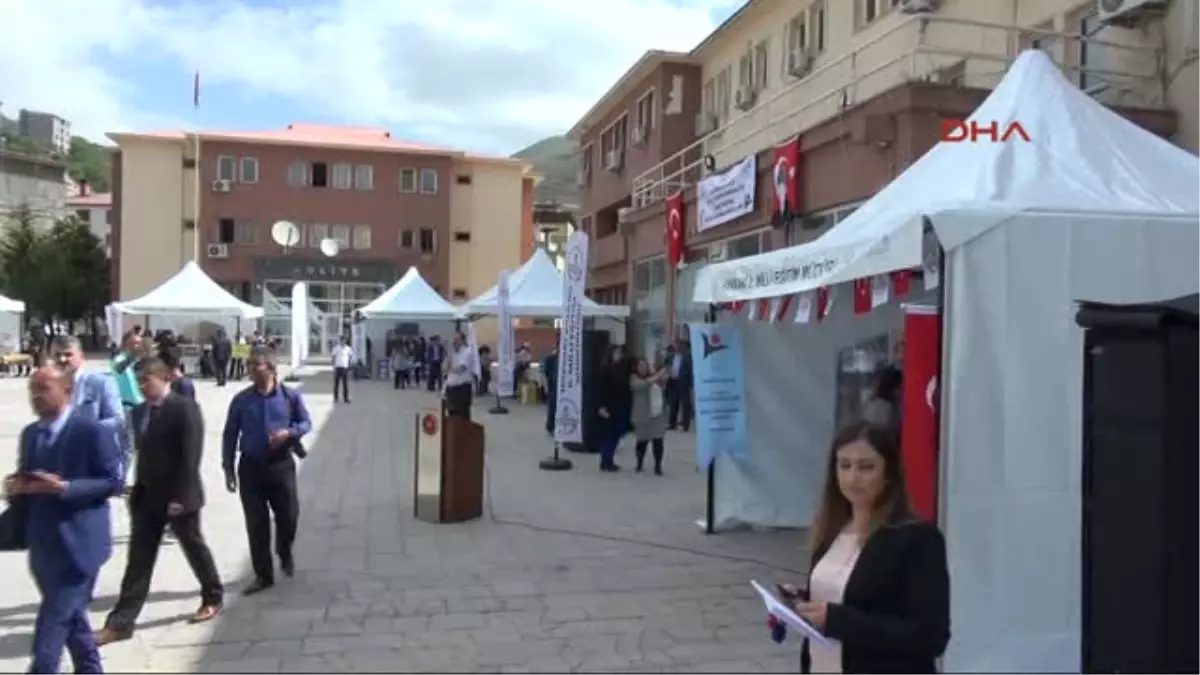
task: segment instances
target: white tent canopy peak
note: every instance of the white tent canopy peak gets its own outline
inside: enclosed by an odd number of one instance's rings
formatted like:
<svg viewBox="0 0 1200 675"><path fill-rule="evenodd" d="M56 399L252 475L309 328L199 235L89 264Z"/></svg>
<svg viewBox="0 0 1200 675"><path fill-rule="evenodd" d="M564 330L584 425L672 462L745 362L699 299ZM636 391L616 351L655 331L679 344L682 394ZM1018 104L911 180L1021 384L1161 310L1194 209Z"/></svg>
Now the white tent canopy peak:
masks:
<svg viewBox="0 0 1200 675"><path fill-rule="evenodd" d="M410 267L400 279L377 298L361 309L362 314L369 319L452 320L463 318L459 309L446 300L423 279L416 267Z"/></svg>
<svg viewBox="0 0 1200 675"><path fill-rule="evenodd" d="M251 319L263 317L263 310L238 299L210 278L195 261L188 261L180 271L144 296L131 301L115 303L116 308L124 314L145 315L172 315L202 317L237 317Z"/></svg>
<svg viewBox="0 0 1200 675"><path fill-rule="evenodd" d="M551 318L561 317L563 309L563 275L546 252L539 248L522 266L509 275L509 306L513 317ZM499 311L498 287L494 285L486 291L464 305L466 314L483 315L496 315ZM583 312L586 317L626 317L630 314L627 306L603 305L584 297Z"/></svg>

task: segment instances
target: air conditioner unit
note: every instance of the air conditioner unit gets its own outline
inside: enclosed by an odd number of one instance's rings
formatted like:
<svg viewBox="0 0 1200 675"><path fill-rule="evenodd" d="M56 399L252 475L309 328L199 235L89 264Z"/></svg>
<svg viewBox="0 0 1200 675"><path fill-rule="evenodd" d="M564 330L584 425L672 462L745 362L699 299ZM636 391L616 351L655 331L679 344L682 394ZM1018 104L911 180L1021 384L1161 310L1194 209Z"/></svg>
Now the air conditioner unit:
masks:
<svg viewBox="0 0 1200 675"><path fill-rule="evenodd" d="M606 155L605 160L605 169L611 171L616 171L620 170L623 158L622 150L617 149L608 151Z"/></svg>
<svg viewBox="0 0 1200 675"><path fill-rule="evenodd" d="M631 142L635 145L643 145L647 140L648 135L645 129L639 126L634 126L631 131Z"/></svg>
<svg viewBox="0 0 1200 675"><path fill-rule="evenodd" d="M213 180L212 187L212 191L220 193L229 193L232 189L232 180L224 179Z"/></svg>
<svg viewBox="0 0 1200 675"><path fill-rule="evenodd" d="M938 9L940 4L939 0L900 0L899 7L900 12L906 14L915 14L935 12Z"/></svg>
<svg viewBox="0 0 1200 675"><path fill-rule="evenodd" d="M217 259L227 259L229 256L229 246L225 243L209 243L207 246L207 257Z"/></svg>
<svg viewBox="0 0 1200 675"><path fill-rule="evenodd" d="M1097 0L1097 18L1104 24L1115 25L1125 27L1133 27L1142 21L1148 15L1161 15L1167 8L1168 0Z"/></svg>
<svg viewBox="0 0 1200 675"><path fill-rule="evenodd" d="M708 262L722 262L726 260L727 256L727 246L723 243L719 243L710 245L708 251Z"/></svg>
<svg viewBox="0 0 1200 675"><path fill-rule="evenodd" d="M756 92L750 85L745 85L737 89L735 99L735 107L740 110L746 111L754 106L756 99Z"/></svg>
<svg viewBox="0 0 1200 675"><path fill-rule="evenodd" d="M788 54L787 67L787 71L790 76L797 78L801 78L807 75L811 71L816 55L814 51L806 49L793 51Z"/></svg>

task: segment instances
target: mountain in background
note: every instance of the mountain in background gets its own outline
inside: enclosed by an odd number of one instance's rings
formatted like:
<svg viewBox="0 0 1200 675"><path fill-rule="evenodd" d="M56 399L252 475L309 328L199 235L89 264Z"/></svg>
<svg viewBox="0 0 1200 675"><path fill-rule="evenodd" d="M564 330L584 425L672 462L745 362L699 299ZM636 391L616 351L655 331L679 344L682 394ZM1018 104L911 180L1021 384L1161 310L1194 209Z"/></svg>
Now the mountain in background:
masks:
<svg viewBox="0 0 1200 675"><path fill-rule="evenodd" d="M535 170L543 176L543 180L535 190L535 200L539 202L551 202L578 207L581 197L577 183L578 157L579 149L576 143L562 136L552 136L541 140L514 154L513 157L522 159L532 164Z"/></svg>

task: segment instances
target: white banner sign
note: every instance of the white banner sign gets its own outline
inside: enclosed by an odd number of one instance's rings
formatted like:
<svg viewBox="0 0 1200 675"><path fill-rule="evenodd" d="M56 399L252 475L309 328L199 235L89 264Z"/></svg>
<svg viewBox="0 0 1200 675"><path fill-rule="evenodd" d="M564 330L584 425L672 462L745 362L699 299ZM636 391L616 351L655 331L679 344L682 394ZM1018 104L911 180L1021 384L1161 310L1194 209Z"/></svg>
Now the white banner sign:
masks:
<svg viewBox="0 0 1200 675"><path fill-rule="evenodd" d="M563 276L563 311L559 336L554 439L560 443L582 443L583 337L584 319L582 306L585 296L585 285L588 266L588 238L585 232L577 230L569 236L566 247L566 270Z"/></svg>
<svg viewBox="0 0 1200 675"><path fill-rule="evenodd" d="M482 374L476 331L472 322L465 322L466 327L466 331L467 344L471 354L472 366L472 370L475 378L481 378Z"/></svg>
<svg viewBox="0 0 1200 675"><path fill-rule="evenodd" d="M307 285L303 282L293 284L292 292L291 315L291 368L293 372L300 368L304 359L307 355L307 350L309 338L308 303Z"/></svg>
<svg viewBox="0 0 1200 675"><path fill-rule="evenodd" d="M514 395L514 382L513 323L509 308L510 301L509 274L508 270L501 270L497 286L498 308L497 366L496 385L498 395L502 397L510 397Z"/></svg>
<svg viewBox="0 0 1200 675"><path fill-rule="evenodd" d="M753 212L755 207L757 170L756 155L751 155L721 173L708 176L699 182L697 190L697 231L701 232L726 223Z"/></svg>
<svg viewBox="0 0 1200 675"><path fill-rule="evenodd" d="M372 365L368 363L367 345L367 334L365 322L356 322L351 324L351 346L356 360L370 366Z"/></svg>

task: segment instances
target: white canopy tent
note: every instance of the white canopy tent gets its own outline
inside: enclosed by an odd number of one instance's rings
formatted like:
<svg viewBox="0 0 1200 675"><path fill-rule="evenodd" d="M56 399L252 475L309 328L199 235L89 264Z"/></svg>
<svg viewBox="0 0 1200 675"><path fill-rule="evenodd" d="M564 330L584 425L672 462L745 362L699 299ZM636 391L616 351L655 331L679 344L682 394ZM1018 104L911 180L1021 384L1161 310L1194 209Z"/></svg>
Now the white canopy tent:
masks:
<svg viewBox="0 0 1200 675"><path fill-rule="evenodd" d="M545 251L538 249L528 260L509 277L509 311L513 317L548 318L560 318L563 312L562 297L562 274ZM496 285L462 306L464 314L494 316L499 314L499 299ZM585 297L583 305L584 317L599 317L624 318L629 316L629 310L627 306L602 305Z"/></svg>
<svg viewBox="0 0 1200 675"><path fill-rule="evenodd" d="M360 310L363 316L369 319L424 321L446 320L451 321L463 318L461 311L437 293L422 277L416 267L410 267L403 277L378 297Z"/></svg>
<svg viewBox="0 0 1200 675"><path fill-rule="evenodd" d="M113 304L122 314L180 316L203 318L232 317L248 319L261 318L264 313L262 309L239 300L212 280L194 261L189 261L179 272L145 295L134 300Z"/></svg>
<svg viewBox="0 0 1200 675"><path fill-rule="evenodd" d="M26 307L24 301L16 300L0 295L0 312L18 314L24 314Z"/></svg>
<svg viewBox="0 0 1200 675"><path fill-rule="evenodd" d="M998 87L971 117L980 124L1020 122L1031 142L940 143L863 206L813 243L708 267L697 283L694 300L703 303L776 297L921 265L924 223L929 221L945 252L941 454L940 519L947 538L950 567L953 636L943 665L948 672L1077 672L1080 668L1083 331L1074 323L1075 302L1083 300L1118 304L1159 301L1200 291L1200 160L1124 119L1074 87L1044 53L1022 53Z"/></svg>

